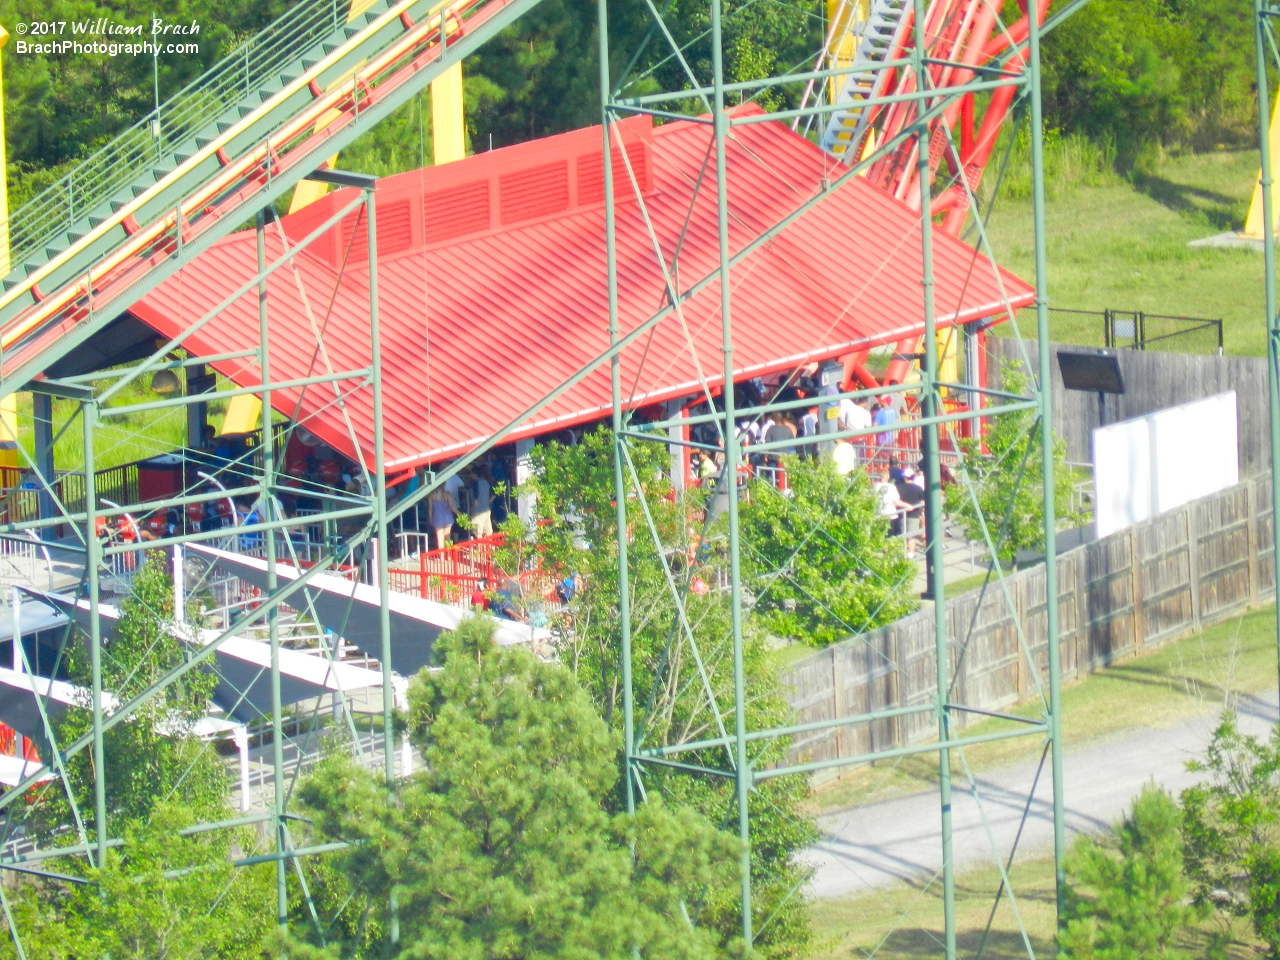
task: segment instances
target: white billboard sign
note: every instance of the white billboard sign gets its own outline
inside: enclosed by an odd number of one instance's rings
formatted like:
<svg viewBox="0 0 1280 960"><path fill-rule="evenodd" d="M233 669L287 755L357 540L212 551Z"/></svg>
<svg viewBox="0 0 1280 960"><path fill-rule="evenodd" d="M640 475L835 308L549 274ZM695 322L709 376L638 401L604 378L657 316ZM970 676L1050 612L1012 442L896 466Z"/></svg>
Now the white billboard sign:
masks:
<svg viewBox="0 0 1280 960"><path fill-rule="evenodd" d="M1101 537L1238 483L1238 446L1236 393L1230 392L1096 429L1093 435L1096 534Z"/></svg>

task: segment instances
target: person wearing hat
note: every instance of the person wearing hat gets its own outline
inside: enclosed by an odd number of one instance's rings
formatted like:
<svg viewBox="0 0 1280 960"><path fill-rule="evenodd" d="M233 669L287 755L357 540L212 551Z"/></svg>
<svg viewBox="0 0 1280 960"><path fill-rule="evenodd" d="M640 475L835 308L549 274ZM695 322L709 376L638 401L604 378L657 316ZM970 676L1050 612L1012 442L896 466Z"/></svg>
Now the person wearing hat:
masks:
<svg viewBox="0 0 1280 960"><path fill-rule="evenodd" d="M901 470L901 478L895 484L899 499L907 505L904 530L905 542L908 557L914 559L916 543L920 536L925 496L924 490L914 482L915 472L912 468L908 467Z"/></svg>

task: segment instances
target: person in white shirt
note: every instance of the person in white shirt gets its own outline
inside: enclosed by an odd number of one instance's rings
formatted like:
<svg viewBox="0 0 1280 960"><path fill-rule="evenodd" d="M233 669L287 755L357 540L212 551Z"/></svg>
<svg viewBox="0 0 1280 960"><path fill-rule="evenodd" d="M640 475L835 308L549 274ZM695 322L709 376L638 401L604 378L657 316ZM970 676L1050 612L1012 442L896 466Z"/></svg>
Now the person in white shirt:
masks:
<svg viewBox="0 0 1280 960"><path fill-rule="evenodd" d="M839 402L837 423L840 431L857 430L872 427L872 418L863 401L855 401L849 398L844 398Z"/></svg>
<svg viewBox="0 0 1280 960"><path fill-rule="evenodd" d="M903 532L902 519L904 511L909 509L910 505L901 499L897 488L890 478L890 472L888 468L882 468L879 481L874 485L874 491L877 497L877 511L879 515L889 521L891 536L898 536Z"/></svg>

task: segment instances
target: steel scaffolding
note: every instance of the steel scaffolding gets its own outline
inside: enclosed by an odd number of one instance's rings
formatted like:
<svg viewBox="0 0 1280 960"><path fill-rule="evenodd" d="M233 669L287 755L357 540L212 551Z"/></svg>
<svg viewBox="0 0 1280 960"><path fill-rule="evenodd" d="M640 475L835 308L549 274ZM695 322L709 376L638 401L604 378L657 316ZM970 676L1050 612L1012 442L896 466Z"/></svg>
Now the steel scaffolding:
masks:
<svg viewBox="0 0 1280 960"><path fill-rule="evenodd" d="M930 86L863 101L865 107L910 104L915 117L895 134L838 168L823 188L769 229L736 248L731 242L727 157L735 125L771 120L823 119L838 105L819 98L802 106L742 117L730 110L727 95L748 96L778 85L829 85L851 73L849 66L795 72L742 83L726 83L722 0L709 0L710 79L690 75L687 88L641 96L625 96L626 72L615 76L607 0L597 0L610 346L532 406L393 506L388 506L384 454L383 359L379 332L376 216L373 178L316 171L314 163L365 128L353 125L340 135L301 149L307 162L275 178L270 117L258 118L247 155L258 159L240 172L253 185L231 213L254 213L257 244L256 274L221 306L257 290L259 343L229 355L256 361L261 383L219 394L260 394L265 412L257 477L214 491L184 489L179 497L113 506L94 488L104 421L146 411L175 411L209 400L205 393L125 405L118 400L127 385L162 370L211 360L172 360L194 327L164 341L145 359L103 375L30 379L44 371L48 358L41 350L74 319L80 325L68 336L78 344L113 317L104 314L94 292L114 282L101 267L127 243L132 229L121 214L113 248L81 250L68 225L79 215L60 200L43 203L41 216L54 221L70 252L34 277L57 276L59 297L47 304L33 279L0 303L0 322L17 324L4 349L17 354L17 367L5 366L4 393L27 388L42 397L72 402L83 426L83 506L63 501L46 465L47 447L26 461L50 510L39 518L0 524L0 538L26 538L62 527L76 531L76 543L59 544L81 557L92 675L92 730L67 744L52 743L51 755L0 799L11 831L18 823L16 803L48 773L75 803L65 760L91 750L94 762L92 830L82 829L81 843L0 857L0 869L66 879L32 866L51 858L83 856L99 869L108 869L108 851L123 842L110 834L103 737L192 671L206 667L225 643L250 631L266 631L271 657L271 775L274 788L268 812L197 825L189 831L263 824L270 832L272 851L243 858L236 865L276 863L277 921L287 924L289 862L334 851L342 844L296 847L290 838L284 705L281 691L281 605L305 606L306 586L322 573L370 551L379 593L382 765L389 787L395 777L391 613L389 607L390 524L504 440L537 412L608 363L612 386L614 481L618 532L626 804L632 813L643 800L644 768L663 763L695 775L703 772L733 779L737 833L742 843L740 899L742 939L751 946L760 932L752 899L751 843L753 790L771 777L802 776L830 766L844 766L918 753L937 753L947 958L955 958L955 880L951 852L952 751L1007 736L1045 738L1051 761L1058 905L1062 912L1063 852L1062 731L1054 532L1057 530L1046 289L1040 37L1086 0L1075 0L1044 20L1046 0L1026 0L1030 26L1025 40L1010 42L1008 52L993 65L973 69L977 77L952 86ZM752 743L786 738L804 730L850 727L882 719L883 712L769 729L750 729L744 679L744 578L733 465L741 460L736 421L783 405L736 410L731 270L809 211L886 156L915 157L922 259L924 355L920 383L891 389L919 393L924 441L938 690L933 704L909 710L932 713L937 725L937 742L854 757L753 769ZM628 541L632 495L640 483L629 460L634 443L670 442L633 430L620 358L698 293L718 285L723 360L723 409L711 416L724 436L733 688L732 727L722 738L639 748L632 674L632 614L628 589ZM961 422L1030 410L1037 414L1043 466L1048 699L1038 720L1000 715L1010 726L996 734L966 738L953 718L966 708L947 697L951 680L942 567L941 431ZM931 267L938 156L930 145L951 140L943 115L966 96L1012 89L1029 107L1033 169L1039 387L1026 396L950 383L941 376ZM180 509L240 495L260 498L266 513L255 523L237 527L234 536L262 538L268 585L253 608L130 701L107 710L102 689L103 575L115 558L171 547L178 550L224 537L226 531L182 532L150 541L103 545L97 525L144 510ZM617 125L623 117L692 118L699 104L707 107L713 132L710 179L715 182L718 268L688 284L669 277L667 301L651 316L623 332L618 309L616 205L646 198L636 189L635 199L615 196L613 170L621 167L636 187ZM367 222L370 362L367 368L331 371L287 383L272 379L270 345L273 331L266 279L350 215ZM330 497L316 516L284 517L276 499L280 489L271 394L280 390L326 388L356 381L347 395L367 391L373 412L373 463L363 464L368 493ZM409 55L425 58L419 74L396 84L394 96L362 108L360 78L350 80L348 107L359 121L376 122L533 3L504 3L483 28L454 43L458 23L434 6L439 19L425 32L408 15L413 4L383 4L370 15L371 28L389 34L402 29L419 47L394 47L380 69L401 70ZM108 314L125 308L232 227L233 217L184 251L188 216L197 214L182 184L167 182L152 246L142 249L163 263L152 278L140 280L134 275L107 300ZM322 177L361 189L359 195L273 261L266 254L273 220L268 203L305 176ZM902 60L886 61L876 68L909 71L925 79L937 61L929 52L935 38L925 35L929 4L913 0L914 35ZM319 524L332 531L306 570L295 566L295 578L278 577L291 531ZM983 393L989 402L971 411L947 412L940 403L942 389ZM1271 328L1274 398L1276 333L1273 244L1268 213L1268 317ZM364 60L369 52L343 34L345 59L334 59L334 74ZM732 749L732 765L717 769L699 760L708 749ZM285 90L311 100L321 85L289 78ZM879 428L822 434L821 443L879 433ZM651 3L654 32L662 32L683 64L681 51ZM824 399L833 402L886 392L882 389L838 392ZM312 130L312 112L289 128L296 139ZM43 242L50 224L33 225L28 233ZM221 161L210 148L202 158L216 171ZM39 324L26 326L24 310L39 313ZM692 753L695 762L673 762L668 757ZM967 191L972 186L961 176L952 185ZM354 524L347 534L332 532L341 523ZM1025 69L1010 66L1025 53ZM21 932L8 922L16 944Z"/></svg>
<svg viewBox="0 0 1280 960"><path fill-rule="evenodd" d="M625 199L644 208L645 200L625 155L617 123L628 115L645 114L664 119L697 116L714 129L706 182L715 184L719 269L682 289L670 279L672 264L663 264L668 286L666 312L676 311L700 290L718 284L723 360L723 409L698 419L717 422L726 463L717 480L725 489L733 666L733 703L722 707L733 716L730 735L698 742L637 748L628 570L629 503L643 502L639 477L628 475L629 447L638 442L670 443L667 430L690 423L687 418L646 423L644 431L632 430L616 352L611 359L621 628L620 645L628 809L633 811L644 793L645 767L656 762L689 774L733 777L738 835L742 845L740 913L743 942L753 946L757 932L751 877L752 793L764 780L926 752L937 754L946 958L956 957L955 882L951 842L952 752L983 740L1023 736L1043 736L1050 754L1058 916L1062 915L1064 891L1064 824L1053 426L1046 267L1044 149L1040 75L1041 36L1082 4L1066 4L1043 23L1046 0L1026 3L1025 70L1010 67L1013 57L973 70L977 77L937 88L929 84L929 67L942 63L930 50L939 36L925 34L933 4L909 0L914 32L901 58L858 67L859 71L906 70L920 80L912 90L862 99L862 107L913 104L915 120L833 171L830 183L771 228L735 250L730 243L727 151L737 125L775 120L814 120L834 113L840 104L806 98L802 107L736 116L726 103L726 93L747 96L793 83L824 89L854 71L845 65L740 83L726 83L722 0L708 0L710 79L695 76L656 5L648 4L653 35L664 36L683 71L684 88L632 97L620 95L630 76L611 71L607 0L598 0L601 76L606 171L619 156L635 189ZM914 157L919 193L924 354L918 385L858 390L821 397L824 402L918 389L926 470L926 530L933 602L937 695L926 709L937 719L936 742L818 762L753 769L749 745L817 729L849 727L912 711L906 708L768 729L748 728L744 679L744 588L735 465L741 463L738 416L760 417L798 404L776 403L735 410L731 269L844 184L887 157ZM943 509L940 474L940 429L954 423L1031 409L1037 413L1041 451L1046 581L1045 629L1048 645L1048 696L1042 716L1034 724L1006 714L1010 728L982 738L957 735L953 716L966 708L948 700L951 678L943 576ZM933 203L944 183L930 146L951 139L942 115L965 96L1013 87L1029 106L1032 160L1037 323L1036 388L1028 397L985 391L990 404L968 411L944 414L940 391L960 387L940 377L932 259ZM619 331L613 182L605 177L611 343L624 343ZM751 445L753 453L869 436L885 429L874 427ZM707 762L706 749L733 747L728 767ZM667 758L701 751L704 759L675 763ZM1000 863L1004 891L1012 895L1005 866ZM679 618L683 596L673 589ZM698 386L711 397L706 378Z"/></svg>
<svg viewBox="0 0 1280 960"><path fill-rule="evenodd" d="M1280 71L1280 50L1277 46L1274 25L1276 18L1280 16L1280 7L1263 0L1254 0L1254 21L1260 160L1260 178L1263 216L1265 301L1267 342L1272 490L1272 509L1280 509L1280 485L1274 481L1280 474L1280 317L1277 304L1276 242L1276 208L1273 193L1274 178L1273 171L1269 63L1274 64ZM1278 667L1280 671L1280 614L1276 621ZM1273 543L1280 548L1280 525L1273 523Z"/></svg>

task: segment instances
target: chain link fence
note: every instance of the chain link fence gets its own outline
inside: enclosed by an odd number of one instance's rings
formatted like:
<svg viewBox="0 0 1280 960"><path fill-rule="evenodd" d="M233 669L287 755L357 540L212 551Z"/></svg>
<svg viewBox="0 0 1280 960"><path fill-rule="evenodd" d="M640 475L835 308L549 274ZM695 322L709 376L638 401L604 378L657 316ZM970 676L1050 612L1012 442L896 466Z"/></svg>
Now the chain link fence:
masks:
<svg viewBox="0 0 1280 960"><path fill-rule="evenodd" d="M1064 308L1049 308L1050 339L1057 343L1105 348L1211 355L1223 355L1223 320L1146 313L1142 311L1109 309L1093 311ZM1018 313L1018 325L1024 337L1033 337L1036 327L1035 308L1025 308ZM999 335L1012 335L1012 328L1003 323L993 329Z"/></svg>

